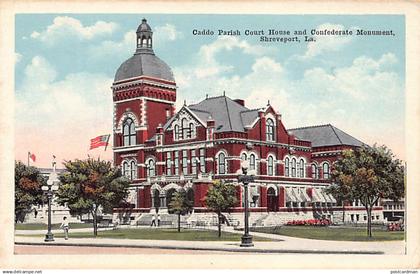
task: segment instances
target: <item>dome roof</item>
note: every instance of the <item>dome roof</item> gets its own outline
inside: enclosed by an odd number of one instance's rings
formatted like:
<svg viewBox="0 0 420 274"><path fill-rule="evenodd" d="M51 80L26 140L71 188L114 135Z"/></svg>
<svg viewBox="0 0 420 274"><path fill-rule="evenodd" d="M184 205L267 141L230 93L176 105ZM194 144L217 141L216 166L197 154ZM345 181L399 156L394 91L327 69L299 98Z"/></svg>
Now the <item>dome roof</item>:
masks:
<svg viewBox="0 0 420 274"><path fill-rule="evenodd" d="M175 82L172 71L169 66L155 55L150 53L144 53L140 52L135 54L121 65L116 72L114 82L120 81L131 78L141 76L148 76L165 80Z"/></svg>
<svg viewBox="0 0 420 274"><path fill-rule="evenodd" d="M121 65L116 72L114 82L118 82L123 80L141 76L147 76L164 80L175 82L172 71L169 66L154 54L152 46L152 32L151 28L147 23L146 19L143 19L141 24L139 25L136 33L137 39L136 38L137 47L134 55L123 63Z"/></svg>
<svg viewBox="0 0 420 274"><path fill-rule="evenodd" d="M152 31L150 26L147 24L147 20L146 19L142 19L142 23L138 26L137 32L146 31L150 31L150 32Z"/></svg>

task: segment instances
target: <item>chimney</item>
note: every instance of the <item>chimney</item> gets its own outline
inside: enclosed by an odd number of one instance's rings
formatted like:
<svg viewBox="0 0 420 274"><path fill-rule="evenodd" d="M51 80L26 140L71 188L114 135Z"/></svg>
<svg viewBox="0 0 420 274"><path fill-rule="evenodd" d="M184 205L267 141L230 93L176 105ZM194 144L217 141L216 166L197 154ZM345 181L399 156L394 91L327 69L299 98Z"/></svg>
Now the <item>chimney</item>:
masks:
<svg viewBox="0 0 420 274"><path fill-rule="evenodd" d="M242 99L235 99L234 101L239 104L243 106L245 106L245 101Z"/></svg>

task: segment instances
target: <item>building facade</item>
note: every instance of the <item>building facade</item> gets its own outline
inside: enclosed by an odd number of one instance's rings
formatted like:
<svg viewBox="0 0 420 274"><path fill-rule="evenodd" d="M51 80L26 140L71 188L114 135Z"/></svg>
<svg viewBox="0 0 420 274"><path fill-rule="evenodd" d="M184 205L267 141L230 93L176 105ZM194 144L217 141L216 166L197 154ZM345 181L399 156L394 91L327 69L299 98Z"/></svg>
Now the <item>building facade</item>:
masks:
<svg viewBox="0 0 420 274"><path fill-rule="evenodd" d="M352 214L355 223L355 214L364 214L364 208L357 204L338 204L334 198L323 191L330 183L331 168L343 150L360 147L363 143L330 124L292 129L287 129L280 113L269 104L258 109L249 109L243 99L232 99L225 95L214 97L206 97L200 102L188 106L185 102L181 109L175 110L177 87L173 74L169 66L156 56L153 50L153 31L144 18L137 30L136 49L134 55L122 64L117 70L112 88L114 105L113 124L113 140L114 164L121 167L123 174L132 180L129 197L130 209L114 209L115 216L120 216L124 212L129 213L131 222L157 212L164 214L168 213L168 205L174 192L183 187L194 204L194 211L189 217L190 221L206 220L209 215L204 203L206 193L213 180L220 179L236 185L238 202L230 216L240 222L239 214L243 211L243 188L238 182L238 176L242 173L240 164L246 162L249 167L249 173L254 175L255 181L250 186L249 196L251 216L251 224L260 225L280 224L290 220L328 218L336 222L350 222ZM373 217L375 221L383 221L382 206L374 207Z"/></svg>

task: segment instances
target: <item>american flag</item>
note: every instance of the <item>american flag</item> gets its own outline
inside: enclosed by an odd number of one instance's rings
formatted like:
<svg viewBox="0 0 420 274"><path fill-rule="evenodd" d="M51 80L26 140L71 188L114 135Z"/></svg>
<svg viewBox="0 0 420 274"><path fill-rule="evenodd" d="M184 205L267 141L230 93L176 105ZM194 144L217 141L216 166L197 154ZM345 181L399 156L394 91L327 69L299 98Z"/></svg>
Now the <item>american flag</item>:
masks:
<svg viewBox="0 0 420 274"><path fill-rule="evenodd" d="M98 147L103 146L107 147L110 136L109 133L108 135L104 135L98 136L90 140L90 150Z"/></svg>

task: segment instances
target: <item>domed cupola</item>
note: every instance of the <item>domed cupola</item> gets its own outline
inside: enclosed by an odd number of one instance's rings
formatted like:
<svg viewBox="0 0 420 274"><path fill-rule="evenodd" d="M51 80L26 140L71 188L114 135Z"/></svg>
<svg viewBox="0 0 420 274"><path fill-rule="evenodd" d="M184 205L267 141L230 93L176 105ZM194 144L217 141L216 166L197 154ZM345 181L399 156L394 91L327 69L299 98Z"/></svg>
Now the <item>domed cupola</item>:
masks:
<svg viewBox="0 0 420 274"><path fill-rule="evenodd" d="M137 34L137 48L136 52L138 52L145 51L143 52L152 51L153 53L152 44L152 37L153 33L150 26L147 24L147 20L146 19L142 19L142 23L138 26L136 34Z"/></svg>
<svg viewBox="0 0 420 274"><path fill-rule="evenodd" d="M172 71L166 63L156 56L153 50L153 40L152 38L153 32L146 19L142 19L142 23L138 27L136 33L136 50L133 56L120 65L115 75L114 82L115 83L143 76L155 78L160 80L169 81L175 83Z"/></svg>

